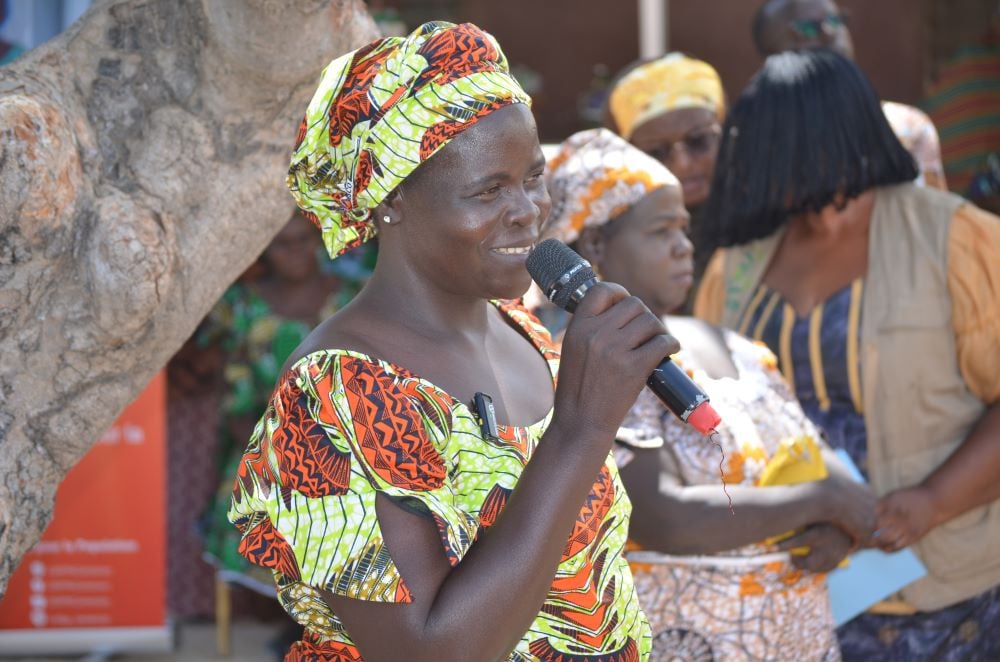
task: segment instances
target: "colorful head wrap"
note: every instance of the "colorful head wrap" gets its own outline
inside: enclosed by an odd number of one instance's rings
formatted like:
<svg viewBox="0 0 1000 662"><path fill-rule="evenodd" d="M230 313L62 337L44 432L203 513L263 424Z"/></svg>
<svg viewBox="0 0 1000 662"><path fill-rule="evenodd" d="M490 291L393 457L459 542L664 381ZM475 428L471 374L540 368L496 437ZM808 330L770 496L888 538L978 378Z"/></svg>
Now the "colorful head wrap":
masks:
<svg viewBox="0 0 1000 662"><path fill-rule="evenodd" d="M609 99L609 108L620 135L629 140L636 127L657 116L673 110L692 107L705 108L714 113L721 121L725 112L725 98L720 78L712 66L707 63L675 52L653 61L640 65L621 78L611 91Z"/></svg>
<svg viewBox="0 0 1000 662"><path fill-rule="evenodd" d="M333 257L373 237L377 231L370 214L406 177L454 137L494 110L515 103L530 104L530 100L509 72L507 60L493 37L472 24L426 23L405 38L387 37L333 60L323 72L319 86L300 126L286 183L300 208L321 230L327 250Z"/></svg>
<svg viewBox="0 0 1000 662"><path fill-rule="evenodd" d="M607 129L593 129L576 133L561 144L555 157L548 162L546 173L546 181L552 200L552 208L542 231L544 238L556 238L566 243L573 243L586 227L603 225L626 211L649 193L664 186L679 185L677 178L664 166Z"/></svg>

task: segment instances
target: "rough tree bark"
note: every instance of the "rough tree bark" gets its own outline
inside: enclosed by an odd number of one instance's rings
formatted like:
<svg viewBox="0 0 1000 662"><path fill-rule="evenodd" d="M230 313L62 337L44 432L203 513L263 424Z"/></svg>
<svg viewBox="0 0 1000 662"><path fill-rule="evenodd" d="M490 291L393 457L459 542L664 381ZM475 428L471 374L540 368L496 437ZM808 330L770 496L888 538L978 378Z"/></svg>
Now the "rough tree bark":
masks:
<svg viewBox="0 0 1000 662"><path fill-rule="evenodd" d="M0 598L21 557L37 540L50 520L55 491L61 479L180 346L224 289L256 256L289 216L293 205L283 182L295 130L323 66L335 56L375 38L375 28L361 0L103 0L62 35L0 71Z"/></svg>

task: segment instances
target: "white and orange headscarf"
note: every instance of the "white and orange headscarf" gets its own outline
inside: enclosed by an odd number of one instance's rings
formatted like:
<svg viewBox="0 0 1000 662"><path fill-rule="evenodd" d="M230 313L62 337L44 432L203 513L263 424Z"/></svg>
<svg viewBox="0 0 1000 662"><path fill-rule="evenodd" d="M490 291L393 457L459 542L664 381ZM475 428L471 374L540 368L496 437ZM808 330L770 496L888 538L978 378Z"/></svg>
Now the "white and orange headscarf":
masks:
<svg viewBox="0 0 1000 662"><path fill-rule="evenodd" d="M676 52L638 66L619 80L612 89L609 98L609 109L620 135L629 140L635 128L652 118L673 110L692 107L706 108L715 114L721 121L725 113L725 96L719 75L712 66L705 62Z"/></svg>
<svg viewBox="0 0 1000 662"><path fill-rule="evenodd" d="M602 225L623 213L649 193L664 186L679 185L677 178L661 163L647 155L607 129L593 129L576 133L563 142L555 156L547 164L546 181L552 200L551 212L541 232L545 238L556 238L568 244L576 240L584 228Z"/></svg>

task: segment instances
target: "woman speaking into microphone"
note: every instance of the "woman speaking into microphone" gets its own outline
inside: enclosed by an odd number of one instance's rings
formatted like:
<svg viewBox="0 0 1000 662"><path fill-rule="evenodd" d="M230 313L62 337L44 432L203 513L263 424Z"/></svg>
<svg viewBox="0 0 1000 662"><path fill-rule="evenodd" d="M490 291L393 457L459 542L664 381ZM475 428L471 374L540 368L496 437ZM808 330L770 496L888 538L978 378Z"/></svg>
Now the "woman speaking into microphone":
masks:
<svg viewBox="0 0 1000 662"><path fill-rule="evenodd" d="M543 180L544 162L527 97L510 74L505 57L492 37L470 24L428 23L405 38L384 38L329 64L300 128L287 181L299 206L318 224L331 256L378 235L380 252L372 278L353 302L319 325L290 358L240 464L229 518L242 531L241 553L273 571L282 606L307 630L303 641L293 645L287 660L640 660L648 656L650 638L623 554L630 507L610 453L616 432L651 370L678 347L657 318L619 286L598 283L581 302L566 333L561 362L546 331L521 307L499 301L519 297L530 284L525 262L551 204Z"/></svg>

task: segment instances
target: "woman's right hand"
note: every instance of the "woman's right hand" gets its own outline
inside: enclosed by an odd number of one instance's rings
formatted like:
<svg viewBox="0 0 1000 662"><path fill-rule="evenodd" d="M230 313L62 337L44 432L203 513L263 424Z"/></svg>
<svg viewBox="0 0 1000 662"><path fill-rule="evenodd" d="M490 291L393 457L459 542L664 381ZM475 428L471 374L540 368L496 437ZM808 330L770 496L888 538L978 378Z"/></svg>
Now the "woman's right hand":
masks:
<svg viewBox="0 0 1000 662"><path fill-rule="evenodd" d="M850 536L837 526L825 523L808 526L803 532L781 542L778 549L791 551L791 563L799 569L815 573L825 573L834 570L850 552L852 546ZM807 553L797 553L796 549L809 548Z"/></svg>
<svg viewBox="0 0 1000 662"><path fill-rule="evenodd" d="M853 547L870 547L877 522L875 511L877 498L869 487L852 479L846 472L831 470L827 478L818 484L821 491L819 497L829 510L828 520L840 528L853 539Z"/></svg>
<svg viewBox="0 0 1000 662"><path fill-rule="evenodd" d="M578 306L564 336L553 424L584 427L596 433L610 444L627 412L634 403L648 376L664 358L679 350L679 344L667 331L660 319L653 315L643 303L620 286L612 283L598 283L590 288Z"/></svg>

